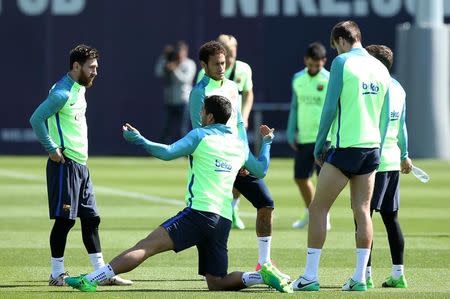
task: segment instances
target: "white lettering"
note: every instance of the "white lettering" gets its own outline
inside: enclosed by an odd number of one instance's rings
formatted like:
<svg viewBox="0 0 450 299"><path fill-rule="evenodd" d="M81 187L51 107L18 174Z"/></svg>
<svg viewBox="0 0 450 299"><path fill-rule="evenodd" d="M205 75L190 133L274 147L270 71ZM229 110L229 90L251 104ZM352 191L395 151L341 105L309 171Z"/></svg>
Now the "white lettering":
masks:
<svg viewBox="0 0 450 299"><path fill-rule="evenodd" d="M259 1L257 0L222 0L221 3L221 15L224 17L236 17L238 8L238 4L243 17L256 17L258 14L258 5Z"/></svg>
<svg viewBox="0 0 450 299"><path fill-rule="evenodd" d="M340 3L336 2L339 0L320 0L320 5L321 15L326 16L347 16L351 14L351 7L350 3L338 2Z"/></svg>
<svg viewBox="0 0 450 299"><path fill-rule="evenodd" d="M357 0L353 3L353 7L354 15L357 16L367 16L369 12L368 8L368 4L366 0Z"/></svg>
<svg viewBox="0 0 450 299"><path fill-rule="evenodd" d="M52 13L56 15L76 15L82 12L85 6L85 1L87 0L53 0L52 7Z"/></svg>
<svg viewBox="0 0 450 299"><path fill-rule="evenodd" d="M372 8L376 14L382 17L391 17L398 14L400 12L402 4L402 0L372 0Z"/></svg>
<svg viewBox="0 0 450 299"><path fill-rule="evenodd" d="M308 16L309 17L314 16L318 16L318 9L314 1L315 0L284 0L283 11L283 15L292 17L294 16L298 16L299 14L298 6L301 6L303 13L304 16Z"/></svg>
<svg viewBox="0 0 450 299"><path fill-rule="evenodd" d="M280 13L280 5L279 0L264 0L263 14L266 16L278 16Z"/></svg>
<svg viewBox="0 0 450 299"><path fill-rule="evenodd" d="M42 14L47 8L48 6L48 0L18 0L17 4L21 12L25 14L26 15L34 16Z"/></svg>

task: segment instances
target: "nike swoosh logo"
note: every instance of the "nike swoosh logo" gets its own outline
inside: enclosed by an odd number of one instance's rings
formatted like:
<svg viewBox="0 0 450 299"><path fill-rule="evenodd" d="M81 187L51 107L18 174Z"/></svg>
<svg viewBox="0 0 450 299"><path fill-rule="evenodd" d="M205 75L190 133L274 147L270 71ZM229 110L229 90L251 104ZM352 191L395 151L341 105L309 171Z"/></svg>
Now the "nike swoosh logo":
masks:
<svg viewBox="0 0 450 299"><path fill-rule="evenodd" d="M300 282L298 283L297 288L299 289L303 288L307 286L316 283L313 281L305 284L303 284Z"/></svg>
<svg viewBox="0 0 450 299"><path fill-rule="evenodd" d="M76 103L70 103L70 106L72 106Z"/></svg>

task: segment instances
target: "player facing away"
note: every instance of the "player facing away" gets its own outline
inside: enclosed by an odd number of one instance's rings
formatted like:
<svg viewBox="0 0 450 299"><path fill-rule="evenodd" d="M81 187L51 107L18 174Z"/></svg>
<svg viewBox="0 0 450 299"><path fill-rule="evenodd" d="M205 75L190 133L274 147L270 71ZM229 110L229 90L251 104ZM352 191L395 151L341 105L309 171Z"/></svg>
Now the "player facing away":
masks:
<svg viewBox="0 0 450 299"><path fill-rule="evenodd" d="M96 291L97 284L117 274L133 270L148 258L159 253L171 250L178 252L196 245L198 252L198 273L206 278L209 290L239 290L257 284L265 283L282 292L292 292L288 282L270 262L265 264L260 272L234 272L227 274L228 263L227 242L231 224L232 207L231 206L233 182L239 170L243 165L260 177L264 177L268 169L270 157L270 146L273 136L273 129L261 125L261 134L263 138L260 154L257 160L249 151L248 145L237 138L226 124L232 112L231 102L221 96L212 96L205 99L204 106L201 113L202 127L192 130L183 138L171 145L155 143L144 138L138 131L128 124L123 127L124 138L129 142L145 149L150 155L163 160L171 160L185 156L189 156L188 183L185 197L186 208L173 217L164 222L145 238L113 259L109 264L87 275L65 278L69 285L82 291Z"/></svg>
<svg viewBox="0 0 450 299"><path fill-rule="evenodd" d="M226 57L226 67L224 77L236 83L241 97L241 111L244 124L244 127L247 128L250 113L253 106L254 99L252 75L252 70L249 64L240 60L237 60L237 48L238 44L237 40L233 35L227 34L220 34L216 40L224 46L227 52ZM239 214L239 202L240 192L233 188L233 209L232 228L245 229L245 225ZM205 74L205 71L202 67L197 76L197 83L200 82Z"/></svg>
<svg viewBox="0 0 450 299"><path fill-rule="evenodd" d="M225 78L226 62L226 57L227 53L222 43L215 41L210 41L201 46L199 53L200 62L205 73L201 81L194 86L189 99L189 110L193 129L201 126L200 111L206 96L213 95L220 95L224 96L230 100L232 105L232 114L227 124L231 129L233 133L238 135L241 140L247 143L247 136L241 112L241 103L237 86L233 81ZM274 207L274 202L263 180L250 174L245 169L235 178L234 187L250 201L257 210L256 226L256 230L259 252L257 270L265 263L270 261L270 256L272 228L272 215Z"/></svg>
<svg viewBox="0 0 450 299"><path fill-rule="evenodd" d="M357 24L352 21L344 21L335 25L331 33L331 46L337 49L338 55L332 62L329 84L320 124L314 152L315 158L322 167L318 179L316 192L310 207L310 220L308 230L308 244L305 271L292 285L294 290L305 291L317 291L320 287L318 273L321 250L326 238L326 216L337 197L346 185L350 182L350 191L351 205L358 228L356 234L356 266L353 274L342 287L342 291L367 291L365 273L372 240L372 221L370 215L370 202L372 195L376 170L380 162L380 147L384 138L389 116L388 111L389 107L388 92L390 76L385 66L365 51L361 43L361 33ZM331 127L331 148L325 153L324 146Z"/></svg>
<svg viewBox="0 0 450 299"><path fill-rule="evenodd" d="M400 206L399 177L400 172L407 174L411 172L412 168L412 162L408 155L408 150L407 129L405 121L406 115L406 93L398 81L391 77L391 82L389 90L390 119L381 155L381 162L375 177L375 183L374 190L371 202L370 215L372 216L374 211L379 212L381 216L386 229L391 254L392 266L391 276L382 283L382 287L407 288L407 282L404 273L403 259L404 253L404 239L398 218L398 210ZM369 53L380 61L390 70L393 63L393 53L391 49L383 45L370 45L365 48ZM366 283L368 288L374 288L372 276L371 255L367 264L366 275Z"/></svg>
<svg viewBox="0 0 450 299"><path fill-rule="evenodd" d="M50 236L51 262L52 272L49 279L49 285L58 286L64 285L64 278L68 276L64 266L64 254L67 236L70 230L74 226L76 217L80 217L83 242L88 253L91 263L95 269L102 267L104 263L98 230L100 219L97 209L95 197L87 163L88 157L88 149L87 126L85 114L87 105L85 94L86 88L90 88L97 73L99 53L96 49L85 45L77 45L70 53L70 71L50 89L48 97L36 110L30 118L31 125L40 142L49 154L46 170L49 211L50 218L55 220ZM122 285L131 285L132 281L115 276L103 284Z"/></svg>
<svg viewBox="0 0 450 299"><path fill-rule="evenodd" d="M304 216L292 224L292 227L299 229L308 225L309 221L309 207L314 195L315 187L311 179L314 172L319 173L320 167L315 163L314 154L314 148L320 121L320 117L324 103L328 85L329 73L324 67L326 60L326 49L320 42L314 42L309 45L304 56L304 60L305 68L294 75L291 83L292 93L291 107L288 119L287 134L288 143L295 153L294 168L294 179L302 197L305 205L305 209ZM331 226L328 213L327 218L327 230L331 229Z"/></svg>

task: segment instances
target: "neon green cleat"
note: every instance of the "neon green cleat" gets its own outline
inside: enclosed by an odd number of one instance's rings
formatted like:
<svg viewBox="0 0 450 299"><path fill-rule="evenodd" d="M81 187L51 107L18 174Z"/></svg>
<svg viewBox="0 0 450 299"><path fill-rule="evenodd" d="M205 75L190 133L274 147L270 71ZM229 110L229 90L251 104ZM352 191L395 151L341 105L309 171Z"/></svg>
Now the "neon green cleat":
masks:
<svg viewBox="0 0 450 299"><path fill-rule="evenodd" d="M77 289L83 292L95 292L97 287L97 283L95 282L90 282L90 281L86 279L86 274L82 274L82 275L75 277L69 277L65 278L65 283L75 289Z"/></svg>
<svg viewBox="0 0 450 299"><path fill-rule="evenodd" d="M320 285L318 281L316 280L308 280L302 276L299 277L299 278L295 280L292 284L292 287L294 291L319 291L320 289Z"/></svg>
<svg viewBox="0 0 450 299"><path fill-rule="evenodd" d="M383 281L382 287L387 288L407 288L408 286L407 282L403 274L398 279L394 279L392 276L388 277L386 281L384 283Z"/></svg>
<svg viewBox="0 0 450 299"><path fill-rule="evenodd" d="M264 283L276 289L280 292L285 293L293 293L292 287L290 285L288 281L284 276L284 274L279 271L272 263L268 262L264 264L263 264L261 268L260 273L263 279Z"/></svg>
<svg viewBox="0 0 450 299"><path fill-rule="evenodd" d="M374 285L372 277L368 277L366 280L366 285L367 289L371 289L374 288Z"/></svg>
<svg viewBox="0 0 450 299"><path fill-rule="evenodd" d="M238 204L235 204L232 210L232 228L241 230L245 229L245 225L239 215L239 209Z"/></svg>
<svg viewBox="0 0 450 299"><path fill-rule="evenodd" d="M343 291L367 291L367 287L366 283L362 282L358 282L353 280L352 278L349 278L345 283L342 288Z"/></svg>

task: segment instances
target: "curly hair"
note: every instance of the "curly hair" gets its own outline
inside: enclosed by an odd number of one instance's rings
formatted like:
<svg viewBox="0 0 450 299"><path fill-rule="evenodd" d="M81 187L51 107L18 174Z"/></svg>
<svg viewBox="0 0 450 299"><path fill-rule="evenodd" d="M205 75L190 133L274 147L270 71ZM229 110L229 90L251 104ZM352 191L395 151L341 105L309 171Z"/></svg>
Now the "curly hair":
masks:
<svg viewBox="0 0 450 299"><path fill-rule="evenodd" d="M377 59L384 64L387 69L390 70L393 64L393 54L392 50L388 47L384 45L370 45L365 48L368 52L371 55Z"/></svg>
<svg viewBox="0 0 450 299"><path fill-rule="evenodd" d="M82 44L80 44L70 51L70 65L69 69L72 70L74 62L78 62L81 66L82 65L89 59L99 59L99 55L98 50L92 47Z"/></svg>
<svg viewBox="0 0 450 299"><path fill-rule="evenodd" d="M207 64L209 60L209 57L212 56L219 54L224 54L226 57L227 53L227 52L225 48L222 43L215 41L209 41L204 44L200 47L199 54L199 60Z"/></svg>

